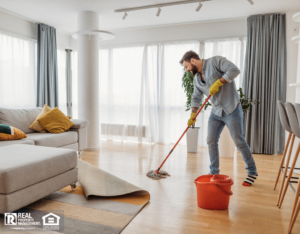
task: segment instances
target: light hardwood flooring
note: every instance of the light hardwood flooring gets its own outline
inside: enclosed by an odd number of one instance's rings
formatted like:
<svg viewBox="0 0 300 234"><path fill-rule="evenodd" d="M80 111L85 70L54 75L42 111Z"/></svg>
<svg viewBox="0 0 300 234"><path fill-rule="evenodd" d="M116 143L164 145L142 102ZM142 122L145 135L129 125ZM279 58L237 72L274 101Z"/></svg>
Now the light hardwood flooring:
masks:
<svg viewBox="0 0 300 234"><path fill-rule="evenodd" d="M151 196L150 202L144 208L123 231L122 234L146 234L150 233L191 234L197 233L206 234L223 234L228 233L251 234L277 234L288 233L288 229L294 196L291 188L289 188L281 209L276 206L281 179L276 190L273 190L277 172L282 155L254 155L259 176L253 187L245 187L241 185L246 176L245 164L239 152L232 158L220 158L220 165L221 174L230 175L234 181L232 188L233 193L228 210L206 210L198 207L196 201L196 190L194 181L198 176L209 173L209 157L207 148L201 148L197 154L187 153L186 146L179 145L166 162L162 169L167 171L171 177L157 181L148 178L145 174L150 170L157 169L174 145L153 144L155 145L113 141L101 141L101 151L84 151L80 158L106 171L148 191ZM292 233L300 234L300 213Z"/></svg>

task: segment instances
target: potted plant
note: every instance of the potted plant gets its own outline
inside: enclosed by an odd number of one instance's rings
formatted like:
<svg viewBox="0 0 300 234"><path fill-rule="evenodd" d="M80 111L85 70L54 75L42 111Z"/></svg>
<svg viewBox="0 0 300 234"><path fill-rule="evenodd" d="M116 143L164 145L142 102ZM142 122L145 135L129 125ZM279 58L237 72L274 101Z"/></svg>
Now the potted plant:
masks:
<svg viewBox="0 0 300 234"><path fill-rule="evenodd" d="M225 126L224 130L222 131L221 136L219 142L219 149L220 157L233 157L234 148L234 144L231 138L228 128ZM186 106L186 111L189 111L191 108L191 102L192 96L194 89L193 81L194 75L191 73L184 70L184 74L182 80L182 87L183 87L187 97ZM197 152L198 146L199 140L200 127L195 127L194 125L187 131L187 140L188 152ZM261 103L257 100L251 100L250 98L246 98L243 92L242 88L240 88L237 90L240 96L240 101L242 109L244 113L248 111L252 105ZM208 100L204 108L204 112L208 106L211 106L211 104ZM203 102L204 101L205 97L202 97ZM202 103L199 104L202 105Z"/></svg>
<svg viewBox="0 0 300 234"><path fill-rule="evenodd" d="M200 127L195 127L195 123L189 129L186 134L187 144L187 152L192 153L197 153L199 148L200 138ZM184 70L184 74L182 80L182 87L183 87L187 97L186 106L186 111L189 111L191 108L191 103L192 95L194 90L194 86L193 82L194 76L193 74ZM206 110L207 106L205 106Z"/></svg>

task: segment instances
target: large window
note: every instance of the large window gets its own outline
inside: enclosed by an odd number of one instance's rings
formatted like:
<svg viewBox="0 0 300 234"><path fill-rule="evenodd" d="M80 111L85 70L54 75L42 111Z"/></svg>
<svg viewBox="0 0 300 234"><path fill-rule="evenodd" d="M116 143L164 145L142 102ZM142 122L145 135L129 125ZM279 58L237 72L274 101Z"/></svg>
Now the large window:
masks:
<svg viewBox="0 0 300 234"><path fill-rule="evenodd" d="M135 126L138 126L140 114L140 99L143 94L141 87L142 61L144 48L143 46L131 46L129 47L102 49L100 51L100 55L99 60L100 64L99 79L100 119L102 134L109 138L113 136L117 138L123 137L130 138L130 136L135 135Z"/></svg>
<svg viewBox="0 0 300 234"><path fill-rule="evenodd" d="M0 107L13 108L34 108L36 105L36 76L35 53L35 41L28 39L21 38L5 33L1 33L0 36Z"/></svg>
<svg viewBox="0 0 300 234"><path fill-rule="evenodd" d="M59 100L59 108L66 116L67 114L67 90L66 71L66 51L63 49L58 49L57 52L58 73L58 92Z"/></svg>
<svg viewBox="0 0 300 234"><path fill-rule="evenodd" d="M239 67L241 71L241 73L235 80L235 81L237 88L241 87L242 85L242 75L244 63L245 56L246 42L246 38L233 38L231 39L220 39L210 40L205 42L205 52L204 54L205 58L209 58L218 55L225 57L229 60L231 61Z"/></svg>
<svg viewBox="0 0 300 234"><path fill-rule="evenodd" d="M169 143L175 143L185 129L190 113L185 111L186 96L182 87L183 67L178 63L186 51L193 50L201 55L201 57L208 58L217 55L223 56L235 63L241 70L241 74L243 69L245 50L245 39L236 38L234 39L226 39L203 41L205 42L195 41L177 42L146 45L114 46L101 48L99 54L99 85L101 138L110 139L115 139ZM196 126L201 126L201 145L206 145L205 141L207 132L206 124L210 113L210 108L198 116L198 120ZM77 77L74 72L77 71L77 54L73 53L73 108L74 116L77 111ZM238 88L242 84L240 75L235 81ZM185 136L180 143L186 144Z"/></svg>
<svg viewBox="0 0 300 234"><path fill-rule="evenodd" d="M187 125L187 120L189 119L190 113L185 111L186 107L185 105L187 99L182 86L183 67L178 63L186 51L192 50L198 53L199 49L199 43L195 40L194 42L168 43L161 45L161 50L162 50L160 58L161 70L160 85L159 112L159 142L164 143L172 143L176 142L186 127ZM180 143L186 143L185 135Z"/></svg>
<svg viewBox="0 0 300 234"><path fill-rule="evenodd" d="M77 51L74 51L70 54L72 55L71 59L72 63L71 67L72 71L71 70L72 74L72 110L73 116L71 116L75 119L78 119L78 77L77 72L78 74L77 63Z"/></svg>

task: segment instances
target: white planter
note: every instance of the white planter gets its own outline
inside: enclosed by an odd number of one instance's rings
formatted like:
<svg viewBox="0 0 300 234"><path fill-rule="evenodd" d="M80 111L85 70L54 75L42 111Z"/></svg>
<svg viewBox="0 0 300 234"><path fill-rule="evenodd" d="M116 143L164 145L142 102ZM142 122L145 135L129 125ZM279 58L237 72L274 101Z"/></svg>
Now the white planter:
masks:
<svg viewBox="0 0 300 234"><path fill-rule="evenodd" d="M219 157L229 158L230 157L234 157L235 147L235 145L232 139L228 128L225 126L221 134L219 141Z"/></svg>
<svg viewBox="0 0 300 234"><path fill-rule="evenodd" d="M187 145L187 152L192 153L197 153L200 146L200 127L191 128L191 126L186 133Z"/></svg>

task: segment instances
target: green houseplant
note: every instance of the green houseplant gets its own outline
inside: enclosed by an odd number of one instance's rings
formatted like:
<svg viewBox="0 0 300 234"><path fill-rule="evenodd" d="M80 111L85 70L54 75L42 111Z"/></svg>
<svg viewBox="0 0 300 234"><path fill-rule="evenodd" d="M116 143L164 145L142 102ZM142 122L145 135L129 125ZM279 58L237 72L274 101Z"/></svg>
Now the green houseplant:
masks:
<svg viewBox="0 0 300 234"><path fill-rule="evenodd" d="M182 87L183 87L187 97L186 106L186 111L190 110L191 108L191 101L194 88L193 82L194 76L193 74L184 70L184 74L182 78ZM260 104L261 103L257 100L251 100L250 98L246 98L243 92L242 88L240 88L237 90L240 96L241 104L242 108L244 113L250 110L251 105L258 104ZM212 104L208 101L205 106L204 109L204 110L208 109L206 108ZM202 98L202 100L204 100L203 95ZM200 107L202 104L203 103L200 103Z"/></svg>

